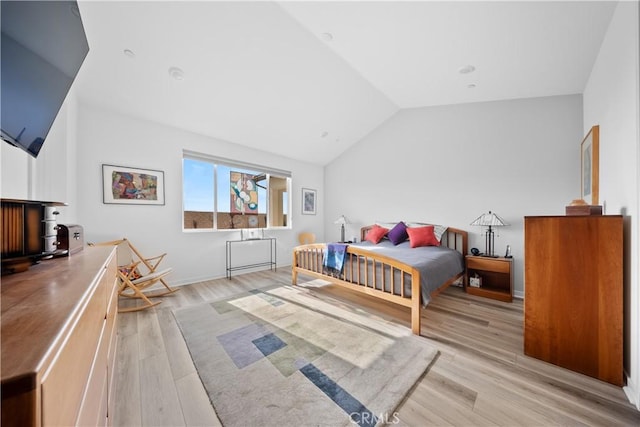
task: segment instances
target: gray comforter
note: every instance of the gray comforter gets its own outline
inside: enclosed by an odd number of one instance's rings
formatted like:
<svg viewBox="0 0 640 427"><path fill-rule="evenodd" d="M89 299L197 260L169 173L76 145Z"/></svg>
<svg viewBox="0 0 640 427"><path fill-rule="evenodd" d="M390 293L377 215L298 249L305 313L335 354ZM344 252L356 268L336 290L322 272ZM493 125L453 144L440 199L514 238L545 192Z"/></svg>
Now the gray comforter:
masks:
<svg viewBox="0 0 640 427"><path fill-rule="evenodd" d="M408 240L396 246L386 239L377 244L374 244L366 241L352 245L396 259L419 270L420 274L422 304L427 305L430 300L430 293L443 285L447 280L464 271L464 258L460 252L446 247L429 246L425 247L411 248ZM405 280L405 295L411 296L411 282L408 276ZM390 283L389 272L385 270L385 284ZM344 272L347 277L351 274L347 267ZM401 294L397 284L394 294ZM369 267L370 282L372 282L372 274L371 267ZM400 283L399 277L396 278L396 283ZM399 276L399 272L395 274Z"/></svg>

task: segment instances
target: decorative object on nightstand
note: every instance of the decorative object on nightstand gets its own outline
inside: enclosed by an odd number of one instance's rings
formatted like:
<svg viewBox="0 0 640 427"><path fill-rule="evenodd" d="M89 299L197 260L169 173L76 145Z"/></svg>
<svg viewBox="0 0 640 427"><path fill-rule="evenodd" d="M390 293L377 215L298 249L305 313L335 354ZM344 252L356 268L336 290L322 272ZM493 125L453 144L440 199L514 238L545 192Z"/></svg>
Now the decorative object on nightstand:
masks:
<svg viewBox="0 0 640 427"><path fill-rule="evenodd" d="M489 257L468 255L465 257L466 265L466 272L465 289L467 293L480 296L494 299L506 302L512 302L513 296L513 258L495 257Z"/></svg>
<svg viewBox="0 0 640 427"><path fill-rule="evenodd" d="M480 256L491 257L497 257L494 253L494 232L492 227L498 227L505 226L509 225L500 217L496 214L490 211L483 214L473 221L470 225L485 227L487 227L485 234L485 252Z"/></svg>
<svg viewBox="0 0 640 427"><path fill-rule="evenodd" d="M511 248L510 245L507 245L506 248L505 258L512 258L511 252Z"/></svg>
<svg viewBox="0 0 640 427"><path fill-rule="evenodd" d="M477 271L474 275L474 276L469 278L469 285L470 287L479 288L482 286L482 278L478 275Z"/></svg>
<svg viewBox="0 0 640 427"><path fill-rule="evenodd" d="M337 224L341 226L341 235L340 242L345 242L345 224L349 223L347 219L344 215L342 215L334 221L334 224Z"/></svg>

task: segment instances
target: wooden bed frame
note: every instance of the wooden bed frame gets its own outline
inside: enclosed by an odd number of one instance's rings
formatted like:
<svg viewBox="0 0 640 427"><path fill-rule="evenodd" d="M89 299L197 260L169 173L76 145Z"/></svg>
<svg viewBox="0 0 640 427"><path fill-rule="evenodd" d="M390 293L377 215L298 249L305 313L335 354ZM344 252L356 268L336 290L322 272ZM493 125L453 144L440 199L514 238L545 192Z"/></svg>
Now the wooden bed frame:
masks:
<svg viewBox="0 0 640 427"><path fill-rule="evenodd" d="M353 245L348 245L344 269L351 269L350 274L344 274L339 277L334 277L323 273L323 254L326 247L325 243L296 246L293 250L292 273L292 284L296 286L299 273L319 278L349 289L411 308L411 329L414 334L420 335L421 325L421 307L420 272L415 268L389 257L381 255ZM442 237L441 245L460 251L464 257L467 252L467 245L468 235L466 231L454 228L448 228ZM464 271L448 280L437 289L431 292L430 297L434 297L465 275ZM406 277L411 277L411 295L404 295ZM361 241L363 241L371 226L361 228ZM387 276L379 273L386 270L392 272ZM400 289L400 294L393 293L392 289ZM353 267L361 265L365 264L365 268ZM373 285L363 285L362 282Z"/></svg>

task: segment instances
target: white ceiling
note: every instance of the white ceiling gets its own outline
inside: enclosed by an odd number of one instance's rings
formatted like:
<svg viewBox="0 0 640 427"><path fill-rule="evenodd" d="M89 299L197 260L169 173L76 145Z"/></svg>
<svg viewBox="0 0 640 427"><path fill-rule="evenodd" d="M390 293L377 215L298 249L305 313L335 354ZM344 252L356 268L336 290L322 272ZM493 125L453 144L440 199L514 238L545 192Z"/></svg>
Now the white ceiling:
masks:
<svg viewBox="0 0 640 427"><path fill-rule="evenodd" d="M120 112L316 164L327 164L402 108L579 93L583 91L615 6L615 2L572 1L568 2L460 2L456 1L372 2L298 2L147 1L141 2L90 1L79 4L91 50L79 74L75 90L83 100ZM168 71L171 66L184 69L184 80L171 79ZM463 75L457 70L466 65L473 65L476 71ZM135 53L133 59L123 53L126 48Z"/></svg>

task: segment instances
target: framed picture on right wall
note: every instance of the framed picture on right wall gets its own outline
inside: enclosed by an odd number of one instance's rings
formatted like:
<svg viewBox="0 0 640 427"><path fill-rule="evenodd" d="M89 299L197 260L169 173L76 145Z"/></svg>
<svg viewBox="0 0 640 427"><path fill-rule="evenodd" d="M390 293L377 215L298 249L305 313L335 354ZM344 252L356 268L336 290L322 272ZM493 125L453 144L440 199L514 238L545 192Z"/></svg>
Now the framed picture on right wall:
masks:
<svg viewBox="0 0 640 427"><path fill-rule="evenodd" d="M302 188L302 214L312 215L316 215L317 194L317 190Z"/></svg>
<svg viewBox="0 0 640 427"><path fill-rule="evenodd" d="M589 131L581 144L581 198L589 205L598 205L599 201L599 126L595 125Z"/></svg>

